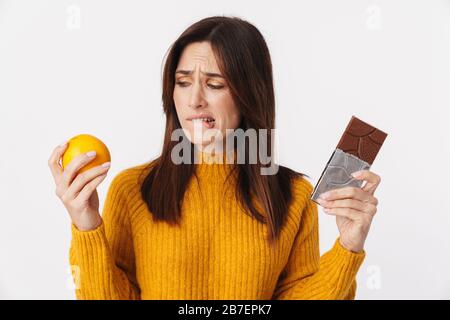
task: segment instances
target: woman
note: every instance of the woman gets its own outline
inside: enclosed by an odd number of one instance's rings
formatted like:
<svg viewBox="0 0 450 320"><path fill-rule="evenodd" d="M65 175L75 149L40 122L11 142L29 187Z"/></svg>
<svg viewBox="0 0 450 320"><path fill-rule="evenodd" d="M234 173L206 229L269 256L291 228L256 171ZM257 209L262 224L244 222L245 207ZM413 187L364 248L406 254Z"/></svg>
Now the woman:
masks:
<svg viewBox="0 0 450 320"><path fill-rule="evenodd" d="M64 171L58 163L67 145L57 147L48 161L57 186L56 192L72 218L72 241L70 251L70 262L73 267L77 299L354 299L357 272L365 257L364 244L378 201L373 195L380 181L380 177L369 171L362 171L356 178L366 181L364 188L344 188L331 191L319 202L331 215L335 215L340 235L332 249L320 258L319 249L317 205L309 199L313 187L304 175L280 166L274 174L260 174L267 165L264 161L249 162L249 152L256 144L244 138L245 162L239 162L238 148L227 143L234 139L229 133L229 129L257 130L274 128L275 109L271 61L267 46L260 32L251 24L238 18L210 17L193 24L173 44L166 59L163 80L163 105L166 118L166 130L161 156L151 162L121 171L111 182L101 217L96 188L104 179L109 168L108 163L77 175L78 170L92 160L95 154L89 153L75 158ZM181 130L191 149L173 139L173 132ZM270 156L273 151L271 131L261 131L268 133L267 144ZM215 139L205 134L210 129L216 129Z"/></svg>

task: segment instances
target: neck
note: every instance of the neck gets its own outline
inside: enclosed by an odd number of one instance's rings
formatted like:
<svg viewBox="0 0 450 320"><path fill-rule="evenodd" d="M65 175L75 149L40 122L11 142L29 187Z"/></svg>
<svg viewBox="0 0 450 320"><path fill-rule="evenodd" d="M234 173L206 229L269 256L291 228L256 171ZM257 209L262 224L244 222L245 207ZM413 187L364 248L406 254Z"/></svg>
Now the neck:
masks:
<svg viewBox="0 0 450 320"><path fill-rule="evenodd" d="M226 150L218 150L214 149L209 151L208 148L200 148L195 145L194 151L195 155L194 160L196 164L231 164L235 163L236 159L236 152L234 149Z"/></svg>

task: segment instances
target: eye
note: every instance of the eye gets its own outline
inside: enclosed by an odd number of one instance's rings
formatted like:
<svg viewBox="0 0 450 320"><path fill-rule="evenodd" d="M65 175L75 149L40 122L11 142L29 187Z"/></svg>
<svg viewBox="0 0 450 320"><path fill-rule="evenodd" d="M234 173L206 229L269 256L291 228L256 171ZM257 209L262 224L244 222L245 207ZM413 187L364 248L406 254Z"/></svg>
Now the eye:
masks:
<svg viewBox="0 0 450 320"><path fill-rule="evenodd" d="M208 84L208 88L209 87L213 89L221 89L225 87L222 85L218 85Z"/></svg>
<svg viewBox="0 0 450 320"><path fill-rule="evenodd" d="M181 87L187 87L189 84L189 82L183 81L175 81L177 82L175 83Z"/></svg>

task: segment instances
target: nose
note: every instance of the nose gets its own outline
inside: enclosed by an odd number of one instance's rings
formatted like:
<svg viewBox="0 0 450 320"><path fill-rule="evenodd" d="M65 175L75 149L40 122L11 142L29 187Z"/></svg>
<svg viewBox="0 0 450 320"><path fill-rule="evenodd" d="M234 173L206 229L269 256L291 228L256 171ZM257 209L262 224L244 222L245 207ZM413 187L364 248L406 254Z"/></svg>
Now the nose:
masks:
<svg viewBox="0 0 450 320"><path fill-rule="evenodd" d="M189 107L195 109L200 107L204 107L206 104L206 102L204 98L203 90L201 87L201 85L196 82L195 81L191 88L190 92Z"/></svg>

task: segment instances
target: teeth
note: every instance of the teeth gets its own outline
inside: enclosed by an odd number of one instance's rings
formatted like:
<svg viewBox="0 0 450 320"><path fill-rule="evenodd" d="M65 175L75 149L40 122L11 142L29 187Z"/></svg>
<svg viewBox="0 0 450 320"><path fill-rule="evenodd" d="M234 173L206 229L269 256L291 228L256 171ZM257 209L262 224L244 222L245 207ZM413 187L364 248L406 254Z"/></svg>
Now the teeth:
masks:
<svg viewBox="0 0 450 320"><path fill-rule="evenodd" d="M202 121L211 122L215 121L214 119L204 118L200 118L196 119L193 119L193 121Z"/></svg>

